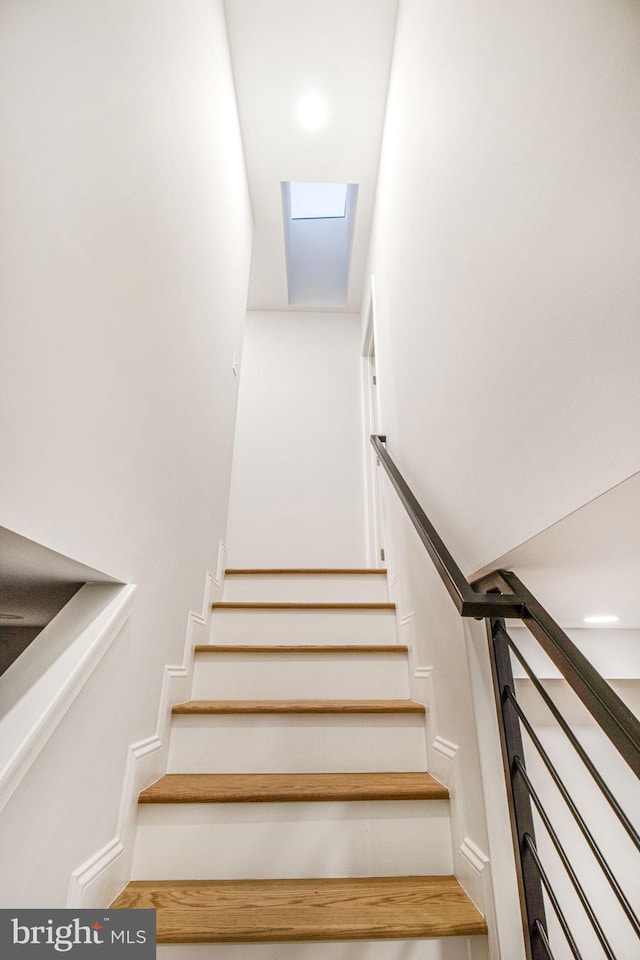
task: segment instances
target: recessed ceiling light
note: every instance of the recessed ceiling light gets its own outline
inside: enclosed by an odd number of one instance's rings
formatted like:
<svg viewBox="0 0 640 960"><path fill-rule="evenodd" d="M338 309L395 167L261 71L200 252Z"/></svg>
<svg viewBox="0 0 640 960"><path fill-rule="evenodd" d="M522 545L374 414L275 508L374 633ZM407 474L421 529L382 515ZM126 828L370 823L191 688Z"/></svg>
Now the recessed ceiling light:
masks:
<svg viewBox="0 0 640 960"><path fill-rule="evenodd" d="M590 624L608 624L613 623L619 621L619 617L615 615L595 615L591 616L583 617L583 622Z"/></svg>
<svg viewBox="0 0 640 960"><path fill-rule="evenodd" d="M329 107L327 102L320 94L314 93L310 93L301 97L297 104L296 111L296 116L299 123L306 129L310 131L316 131L326 124L329 116Z"/></svg>

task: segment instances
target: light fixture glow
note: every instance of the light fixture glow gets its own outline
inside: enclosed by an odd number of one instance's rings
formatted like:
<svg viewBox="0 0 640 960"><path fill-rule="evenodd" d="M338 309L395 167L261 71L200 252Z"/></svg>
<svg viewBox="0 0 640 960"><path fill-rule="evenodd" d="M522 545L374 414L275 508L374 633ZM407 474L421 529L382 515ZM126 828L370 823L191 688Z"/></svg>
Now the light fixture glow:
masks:
<svg viewBox="0 0 640 960"><path fill-rule="evenodd" d="M329 107L327 102L320 94L314 93L310 93L301 97L297 104L296 111L296 117L301 126L310 131L316 131L326 124L329 116Z"/></svg>
<svg viewBox="0 0 640 960"><path fill-rule="evenodd" d="M594 615L582 618L584 623L593 624L608 624L618 622L620 618L615 615Z"/></svg>

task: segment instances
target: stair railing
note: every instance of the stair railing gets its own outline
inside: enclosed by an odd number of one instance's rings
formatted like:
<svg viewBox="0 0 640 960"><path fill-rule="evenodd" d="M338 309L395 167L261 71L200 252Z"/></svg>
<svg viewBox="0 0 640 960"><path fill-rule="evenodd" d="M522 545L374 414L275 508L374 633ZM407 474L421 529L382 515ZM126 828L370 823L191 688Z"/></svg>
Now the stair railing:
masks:
<svg viewBox="0 0 640 960"><path fill-rule="evenodd" d="M635 848L640 851L640 836L619 801L536 674L525 654L507 631L505 619L521 620L636 776L640 779L640 723L620 698L513 572L499 570L469 584L387 451L386 437L373 435L371 441L377 455L461 616L486 620L493 679L525 935L525 946L529 960L556 960L545 914L550 905L566 943L559 947L565 957L567 948L574 960L582 960L580 949L536 840L534 821L544 828L597 940L602 955L609 960L628 960L616 955L603 928L602 920L587 894L553 821L553 812L545 805L525 761L524 741L540 758L636 937L640 938L640 920L571 793L518 698L513 672L513 660L519 663L570 746L574 750Z"/></svg>

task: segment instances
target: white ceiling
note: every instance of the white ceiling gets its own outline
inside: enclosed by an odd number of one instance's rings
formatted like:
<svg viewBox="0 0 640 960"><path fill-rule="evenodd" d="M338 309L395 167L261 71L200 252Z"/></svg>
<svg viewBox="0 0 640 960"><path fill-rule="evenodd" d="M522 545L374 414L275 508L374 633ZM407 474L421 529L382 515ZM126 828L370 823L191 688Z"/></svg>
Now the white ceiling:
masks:
<svg viewBox="0 0 640 960"><path fill-rule="evenodd" d="M634 475L498 559L492 568L513 569L563 627L586 627L582 618L592 615L613 614L620 618L614 629L640 629L640 473ZM612 628L597 628L604 639Z"/></svg>
<svg viewBox="0 0 640 960"><path fill-rule="evenodd" d="M233 0L224 0L254 219L254 240L248 310L288 310L281 190L281 181L339 182L360 184L348 299L345 309L359 312L364 279L398 0ZM327 100L330 112L327 124L316 132L304 131L294 115L299 98L314 91Z"/></svg>

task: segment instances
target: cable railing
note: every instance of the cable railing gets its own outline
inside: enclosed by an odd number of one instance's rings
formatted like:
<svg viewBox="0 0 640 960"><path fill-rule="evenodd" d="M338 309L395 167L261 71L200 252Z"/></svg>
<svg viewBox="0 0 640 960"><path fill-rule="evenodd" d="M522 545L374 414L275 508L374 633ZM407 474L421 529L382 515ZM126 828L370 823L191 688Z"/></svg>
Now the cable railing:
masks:
<svg viewBox="0 0 640 960"><path fill-rule="evenodd" d="M568 787L564 770L560 771L518 692L514 671L515 663L543 704L553 731L571 749L634 851L640 851L640 837L621 800L547 690L521 646L509 633L504 620L520 620L634 775L640 780L640 724L637 718L514 573L500 570L469 584L388 453L383 435L370 437L376 453L461 616L486 620L490 655L522 909L527 955L530 960L591 960L592 956L615 960L634 960L640 956L640 921L630 896L597 835L597 830ZM607 897L594 897L584 876L574 863L569 845L561 835L564 818L559 810L568 816L618 908L620 920L629 927L624 939L606 930ZM580 929L576 929L574 907L569 911L565 902L567 882L579 907ZM556 792L552 803L545 799L541 774L546 775ZM536 842L536 829L543 831L546 843ZM617 954L611 940L627 944ZM636 869L635 891L639 886L640 869ZM584 928L592 930L591 939L585 939Z"/></svg>

